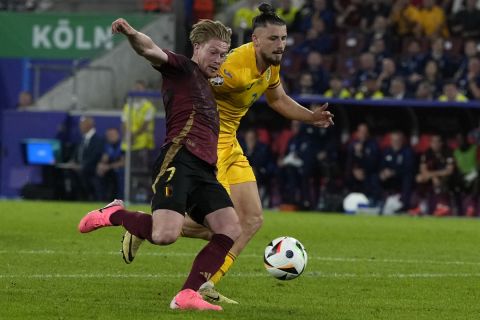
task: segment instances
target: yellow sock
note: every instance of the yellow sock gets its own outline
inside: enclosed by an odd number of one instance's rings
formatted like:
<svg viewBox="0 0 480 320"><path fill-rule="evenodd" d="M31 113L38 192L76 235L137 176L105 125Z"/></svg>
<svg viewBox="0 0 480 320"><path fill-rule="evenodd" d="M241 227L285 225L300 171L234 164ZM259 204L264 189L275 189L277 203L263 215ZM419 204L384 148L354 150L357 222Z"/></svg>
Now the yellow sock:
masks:
<svg viewBox="0 0 480 320"><path fill-rule="evenodd" d="M220 280L227 272L231 267L235 261L236 257L231 251L229 251L222 266L221 265L220 269L208 280L212 282L215 286Z"/></svg>

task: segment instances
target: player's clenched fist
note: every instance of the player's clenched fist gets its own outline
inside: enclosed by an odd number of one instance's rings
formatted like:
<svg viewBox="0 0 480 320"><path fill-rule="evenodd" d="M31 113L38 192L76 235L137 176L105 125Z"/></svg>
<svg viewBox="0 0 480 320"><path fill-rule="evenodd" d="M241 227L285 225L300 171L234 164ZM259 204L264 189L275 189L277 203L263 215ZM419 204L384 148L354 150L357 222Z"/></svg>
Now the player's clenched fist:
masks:
<svg viewBox="0 0 480 320"><path fill-rule="evenodd" d="M131 27L125 19L121 18L119 18L112 23L112 28L111 26L112 32L113 33L111 34L120 33L127 35L131 35L135 33L137 31L132 27Z"/></svg>

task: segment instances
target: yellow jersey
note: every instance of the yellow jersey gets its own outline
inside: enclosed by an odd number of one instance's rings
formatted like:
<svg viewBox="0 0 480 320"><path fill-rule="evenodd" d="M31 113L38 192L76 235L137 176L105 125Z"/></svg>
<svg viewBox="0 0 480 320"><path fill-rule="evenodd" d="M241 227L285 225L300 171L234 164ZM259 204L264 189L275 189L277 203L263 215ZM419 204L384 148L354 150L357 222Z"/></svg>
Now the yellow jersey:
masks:
<svg viewBox="0 0 480 320"><path fill-rule="evenodd" d="M262 73L259 72L256 65L256 58L255 51L252 41L230 51L225 61L222 65L219 71L219 76L216 81L211 82L219 111L220 121L219 145L224 144L232 143L236 137L236 132L239 126L241 118L245 115L254 102L258 100L267 89L272 89L280 85L280 78L279 74L280 66L270 66Z"/></svg>

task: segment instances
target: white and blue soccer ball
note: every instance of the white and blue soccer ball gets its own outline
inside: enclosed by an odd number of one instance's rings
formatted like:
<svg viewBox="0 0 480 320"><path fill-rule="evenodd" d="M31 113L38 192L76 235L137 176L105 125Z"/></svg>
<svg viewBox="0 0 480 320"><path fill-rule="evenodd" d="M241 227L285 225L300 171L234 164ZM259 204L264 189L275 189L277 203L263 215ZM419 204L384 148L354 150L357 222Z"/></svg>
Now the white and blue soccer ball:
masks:
<svg viewBox="0 0 480 320"><path fill-rule="evenodd" d="M343 205L345 213L356 213L358 212L360 208L365 207L369 205L369 201L367 197L362 193L354 192L352 192L345 197L343 201Z"/></svg>
<svg viewBox="0 0 480 320"><path fill-rule="evenodd" d="M264 260L264 264L267 271L274 277L280 280L290 280L295 278L304 272L308 259L307 253L302 243L296 239L288 236L284 236L275 239L269 243L265 249Z"/></svg>

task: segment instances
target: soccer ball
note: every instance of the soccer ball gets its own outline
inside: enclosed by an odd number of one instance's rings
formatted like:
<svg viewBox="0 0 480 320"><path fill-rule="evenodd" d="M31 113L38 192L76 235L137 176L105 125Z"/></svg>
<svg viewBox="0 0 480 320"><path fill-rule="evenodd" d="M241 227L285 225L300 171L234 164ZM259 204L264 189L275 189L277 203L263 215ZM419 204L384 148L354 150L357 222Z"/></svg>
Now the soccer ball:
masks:
<svg viewBox="0 0 480 320"><path fill-rule="evenodd" d="M356 213L361 206L367 206L369 205L369 201L367 197L362 193L358 193L354 192L349 194L344 198L343 202L343 206L346 213Z"/></svg>
<svg viewBox="0 0 480 320"><path fill-rule="evenodd" d="M284 236L275 239L269 243L265 249L264 260L264 264L266 269L271 275L280 280L290 280L299 276L304 270L307 264L308 257L304 246L297 240L295 238Z"/></svg>

